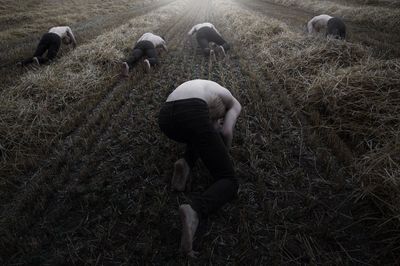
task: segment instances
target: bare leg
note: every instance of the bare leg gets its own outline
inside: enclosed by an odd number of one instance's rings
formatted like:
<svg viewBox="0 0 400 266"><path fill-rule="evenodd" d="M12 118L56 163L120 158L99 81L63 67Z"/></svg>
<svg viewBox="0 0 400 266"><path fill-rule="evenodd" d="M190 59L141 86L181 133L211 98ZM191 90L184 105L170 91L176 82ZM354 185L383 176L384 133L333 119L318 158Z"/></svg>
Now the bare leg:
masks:
<svg viewBox="0 0 400 266"><path fill-rule="evenodd" d="M127 62L122 62L121 67L121 76L124 77L128 77L129 75L129 66Z"/></svg>
<svg viewBox="0 0 400 266"><path fill-rule="evenodd" d="M192 208L189 204L182 204L184 205L180 205L179 210L180 216L182 223L183 227L182 228L181 247L181 251L191 257L195 257L199 253L194 251L193 250L193 239L197 229L199 223L199 219L197 213Z"/></svg>
<svg viewBox="0 0 400 266"><path fill-rule="evenodd" d="M210 50L210 56L215 62L216 60L216 58L214 50Z"/></svg>
<svg viewBox="0 0 400 266"><path fill-rule="evenodd" d="M217 46L216 50L218 54L218 56L219 56L223 58L226 56L225 50L223 46L219 45L220 46Z"/></svg>
<svg viewBox="0 0 400 266"><path fill-rule="evenodd" d="M187 183L190 171L190 168L188 164L184 158L182 158L175 162L174 167L174 171L171 184L172 188L178 191L184 191Z"/></svg>
<svg viewBox="0 0 400 266"><path fill-rule="evenodd" d="M151 68L151 67L150 63L148 59L146 59L142 62L144 62L145 70L145 72L149 72Z"/></svg>

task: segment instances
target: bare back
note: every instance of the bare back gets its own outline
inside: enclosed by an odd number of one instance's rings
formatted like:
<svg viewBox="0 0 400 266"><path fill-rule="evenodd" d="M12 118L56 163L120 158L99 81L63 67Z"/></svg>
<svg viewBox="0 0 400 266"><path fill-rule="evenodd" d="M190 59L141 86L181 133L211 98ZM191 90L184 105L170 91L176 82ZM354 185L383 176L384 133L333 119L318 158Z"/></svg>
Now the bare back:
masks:
<svg viewBox="0 0 400 266"><path fill-rule="evenodd" d="M323 15L316 16L309 21L307 27L309 33L318 32L319 32L327 26L328 20L332 18L331 16L325 14L321 14Z"/></svg>
<svg viewBox="0 0 400 266"><path fill-rule="evenodd" d="M231 94L227 89L212 81L206 80L201 80L199 79L186 82L177 87L167 98L167 102L180 100L192 98L198 98L204 100L208 105L210 114L210 118L214 120L220 118L224 116L228 107L226 103L230 101L229 97L230 98L234 98Z"/></svg>

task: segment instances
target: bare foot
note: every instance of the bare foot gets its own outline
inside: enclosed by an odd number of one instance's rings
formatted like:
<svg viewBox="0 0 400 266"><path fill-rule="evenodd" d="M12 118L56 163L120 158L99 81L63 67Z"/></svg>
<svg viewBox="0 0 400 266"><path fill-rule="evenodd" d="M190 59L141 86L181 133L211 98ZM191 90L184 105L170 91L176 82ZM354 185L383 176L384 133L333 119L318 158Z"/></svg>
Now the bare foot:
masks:
<svg viewBox="0 0 400 266"><path fill-rule="evenodd" d="M212 59L212 60L216 61L216 58L215 51L213 50L210 51L210 56Z"/></svg>
<svg viewBox="0 0 400 266"><path fill-rule="evenodd" d="M182 230L181 244L180 248L182 252L191 257L196 257L197 254L198 256L198 252L193 251L193 239L197 229L199 222L198 216L196 212L192 208L189 204L182 204L184 205L180 205L179 210L181 220L183 225Z"/></svg>
<svg viewBox="0 0 400 266"><path fill-rule="evenodd" d="M36 66L40 66L40 65L39 61L37 57L33 57L33 61Z"/></svg>
<svg viewBox="0 0 400 266"><path fill-rule="evenodd" d="M121 76L124 77L128 77L129 75L129 64L128 66L127 62L123 62L121 65Z"/></svg>
<svg viewBox="0 0 400 266"><path fill-rule="evenodd" d="M148 59L146 59L142 62L144 62L145 68L145 72L148 73L150 71L151 67L150 63Z"/></svg>
<svg viewBox="0 0 400 266"><path fill-rule="evenodd" d="M184 158L182 158L175 162L174 167L174 171L171 183L171 185L174 190L181 191L185 191L186 183L187 183L190 171L190 167L189 166Z"/></svg>
<svg viewBox="0 0 400 266"><path fill-rule="evenodd" d="M217 46L216 50L218 54L218 56L222 57L223 59L226 55L225 50L223 47L224 46Z"/></svg>

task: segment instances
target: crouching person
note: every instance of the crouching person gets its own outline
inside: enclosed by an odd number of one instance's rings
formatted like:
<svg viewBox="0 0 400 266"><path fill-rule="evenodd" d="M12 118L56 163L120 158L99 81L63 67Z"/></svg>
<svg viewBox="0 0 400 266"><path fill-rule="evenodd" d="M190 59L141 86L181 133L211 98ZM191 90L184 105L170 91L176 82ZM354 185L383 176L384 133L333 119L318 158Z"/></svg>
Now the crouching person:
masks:
<svg viewBox="0 0 400 266"><path fill-rule="evenodd" d="M237 193L238 183L228 151L232 142L234 126L241 111L241 105L227 89L214 82L206 80L193 80L184 83L176 88L168 97L159 114L159 127L170 139L186 144L186 151L183 157L174 164L174 171L172 181L172 187L179 191L184 191L190 175L197 159L200 157L213 178L213 184L209 187L200 196L192 196L191 204L183 204L178 207L183 226L181 242L181 251L194 258L197 252L193 251L192 244L200 219L207 216L232 200Z"/></svg>
<svg viewBox="0 0 400 266"><path fill-rule="evenodd" d="M336 17L332 17L328 15L323 14L323 15L316 16L310 20L307 24L307 29L309 34L315 33L319 33L323 31L323 29L326 33L326 37L332 37L338 39L345 39L346 35L346 27L344 23L341 19Z"/></svg>
<svg viewBox="0 0 400 266"><path fill-rule="evenodd" d="M55 59L62 43L66 45L72 44L73 48L76 48L77 43L75 38L70 27L66 26L55 27L51 28L48 32L43 35L40 40L35 52L33 56L23 61L19 62L19 65L27 65L33 63L37 65L43 64ZM47 50L47 57L43 56Z"/></svg>
<svg viewBox="0 0 400 266"><path fill-rule="evenodd" d="M141 37L136 43L131 54L126 61L122 63L122 76L128 77L129 73L129 70L133 68L142 58L144 58L143 62L147 71L148 71L154 66L159 64L157 48L161 48L166 51L168 50L164 38L163 38L152 33L144 33Z"/></svg>
<svg viewBox="0 0 400 266"><path fill-rule="evenodd" d="M222 37L213 24L205 22L207 23L198 24L192 27L192 28L188 33L189 36L196 34L197 41L205 56L209 56L215 52L210 48L209 44L214 42L217 46L215 50L220 56L225 57L226 53L230 48L230 46Z"/></svg>

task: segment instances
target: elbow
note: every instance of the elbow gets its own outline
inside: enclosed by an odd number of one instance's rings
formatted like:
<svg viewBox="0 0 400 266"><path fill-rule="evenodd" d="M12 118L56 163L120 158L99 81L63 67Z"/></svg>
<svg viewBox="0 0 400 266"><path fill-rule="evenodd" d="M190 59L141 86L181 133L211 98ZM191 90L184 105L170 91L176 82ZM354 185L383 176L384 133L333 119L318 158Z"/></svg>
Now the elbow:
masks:
<svg viewBox="0 0 400 266"><path fill-rule="evenodd" d="M236 100L235 109L236 111L238 115L239 115L242 109L242 108L241 104L237 101Z"/></svg>

